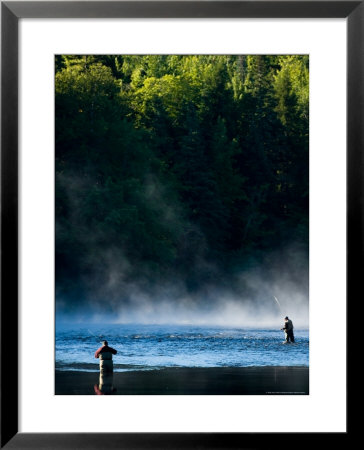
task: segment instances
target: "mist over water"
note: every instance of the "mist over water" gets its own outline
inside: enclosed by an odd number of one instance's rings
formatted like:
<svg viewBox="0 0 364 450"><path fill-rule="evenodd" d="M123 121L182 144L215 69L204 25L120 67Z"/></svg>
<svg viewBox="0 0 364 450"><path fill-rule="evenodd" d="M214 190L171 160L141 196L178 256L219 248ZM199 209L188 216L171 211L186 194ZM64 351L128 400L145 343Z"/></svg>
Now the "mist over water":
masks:
<svg viewBox="0 0 364 450"><path fill-rule="evenodd" d="M128 302L117 304L108 304L107 298L102 301L88 305L83 305L71 311L62 310L62 305L57 304L57 321L65 323L73 322L86 323L115 323L126 324L130 323L149 324L173 324L214 325L228 327L243 327L254 328L282 326L283 318L287 315L293 320L295 327L308 328L309 321L308 298L304 293L296 291L292 293L279 291L279 302L282 307L278 306L272 294L265 293L258 297L238 297L235 293L216 289L200 294L190 295L184 292L174 292L175 288L171 287L169 291L166 287L159 295L154 296L149 293L136 291L129 295Z"/></svg>
<svg viewBox="0 0 364 450"><path fill-rule="evenodd" d="M251 302L242 303L235 299L222 297L218 303L216 300L213 307L199 305L188 299L172 303L167 300L156 302L146 298L139 299L133 307L121 308L113 313L105 313L100 310L80 310L70 314L57 313L57 322L62 323L110 323L131 324L135 323L142 324L180 324L203 325L212 325L229 327L262 328L260 327L276 328L283 325L283 316L288 315L294 322L295 327L308 328L308 308L304 303L300 304L289 305L282 314L266 302L258 304Z"/></svg>
<svg viewBox="0 0 364 450"><path fill-rule="evenodd" d="M191 289L186 280L180 277L159 280L153 279L142 272L138 275L138 267L131 268L126 260L121 267L119 259L113 265L111 259L108 265L100 266L99 275L87 280L89 287L87 296L79 298L76 293L73 298L56 295L57 321L64 323L76 322L80 323L163 324L212 325L227 327L268 328L280 328L286 315L292 319L295 327L308 328L309 322L308 268L307 257L300 247L292 246L283 251L270 252L262 264L252 263L250 268L232 273L224 272L215 266L211 269L215 279L203 280Z"/></svg>

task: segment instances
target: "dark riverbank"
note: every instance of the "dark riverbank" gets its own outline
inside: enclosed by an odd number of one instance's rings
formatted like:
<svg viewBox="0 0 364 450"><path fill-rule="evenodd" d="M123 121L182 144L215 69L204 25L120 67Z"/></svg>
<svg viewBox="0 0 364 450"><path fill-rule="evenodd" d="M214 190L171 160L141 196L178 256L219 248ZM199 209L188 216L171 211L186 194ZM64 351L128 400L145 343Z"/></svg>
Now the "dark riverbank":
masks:
<svg viewBox="0 0 364 450"><path fill-rule="evenodd" d="M111 393L115 395L189 395L307 395L309 391L309 367L219 367L217 368L171 368L159 370L119 372L114 373L112 379L106 378L100 381L99 373L70 371L56 371L55 378L55 395L84 395L107 394Z"/></svg>

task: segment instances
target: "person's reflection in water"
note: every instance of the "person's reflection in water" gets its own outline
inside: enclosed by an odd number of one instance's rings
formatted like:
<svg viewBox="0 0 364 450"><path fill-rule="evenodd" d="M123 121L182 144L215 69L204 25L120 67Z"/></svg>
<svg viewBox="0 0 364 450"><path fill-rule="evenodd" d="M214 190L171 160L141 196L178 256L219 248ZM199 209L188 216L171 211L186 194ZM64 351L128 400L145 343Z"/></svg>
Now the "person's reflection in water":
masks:
<svg viewBox="0 0 364 450"><path fill-rule="evenodd" d="M94 390L96 395L111 395L115 393L116 392L116 388L114 388L113 383L113 372L104 372L100 371L99 381L99 385L95 384L94 386Z"/></svg>

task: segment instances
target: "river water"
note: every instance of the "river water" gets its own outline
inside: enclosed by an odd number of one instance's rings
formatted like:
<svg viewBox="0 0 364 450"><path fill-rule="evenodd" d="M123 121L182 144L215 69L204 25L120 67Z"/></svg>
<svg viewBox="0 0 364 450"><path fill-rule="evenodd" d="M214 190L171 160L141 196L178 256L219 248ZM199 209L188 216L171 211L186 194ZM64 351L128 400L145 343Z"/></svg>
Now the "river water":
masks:
<svg viewBox="0 0 364 450"><path fill-rule="evenodd" d="M284 335L282 331L271 329L249 329L178 325L118 325L77 324L61 325L57 324L56 329L56 370L98 371L98 360L94 358L94 353L101 345L101 339L107 339L110 346L116 349L118 353L114 357L114 371L141 370L159 369L169 367L238 367L261 366L309 366L309 339L308 330L295 330L296 343L283 345Z"/></svg>

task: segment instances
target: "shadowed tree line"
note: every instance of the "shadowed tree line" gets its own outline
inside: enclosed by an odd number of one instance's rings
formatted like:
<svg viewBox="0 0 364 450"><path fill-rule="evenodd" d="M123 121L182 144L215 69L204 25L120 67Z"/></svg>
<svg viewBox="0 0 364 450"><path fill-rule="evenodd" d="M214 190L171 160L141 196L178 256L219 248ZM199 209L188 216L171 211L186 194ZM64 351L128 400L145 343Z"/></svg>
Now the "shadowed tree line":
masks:
<svg viewBox="0 0 364 450"><path fill-rule="evenodd" d="M266 256L293 243L308 251L308 103L308 56L245 56L199 55L107 56L60 55L55 58L56 120L56 276L57 297L77 302L92 296L96 283L105 294L116 291L120 301L128 301L122 287L137 281L139 288L156 286L167 280L181 280L191 292L206 284L228 282L229 276L263 261Z"/></svg>

